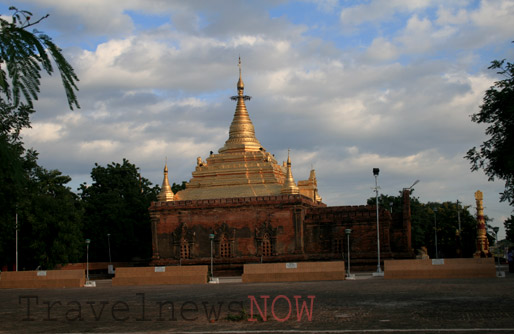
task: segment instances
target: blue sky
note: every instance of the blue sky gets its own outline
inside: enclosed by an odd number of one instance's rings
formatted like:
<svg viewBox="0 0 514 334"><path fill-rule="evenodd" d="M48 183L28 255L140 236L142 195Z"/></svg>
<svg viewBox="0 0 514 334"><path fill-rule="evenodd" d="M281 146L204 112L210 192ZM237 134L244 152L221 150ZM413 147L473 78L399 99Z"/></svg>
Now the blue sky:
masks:
<svg viewBox="0 0 514 334"><path fill-rule="evenodd" d="M61 47L79 75L81 110L69 111L58 77L45 78L32 129L23 132L25 143L40 152L40 161L47 169L56 168L73 178L71 187L90 181L89 174L95 162L105 164L125 158L140 167L143 175L155 183L161 184L164 159L168 157L171 182L189 181L198 155L204 159L210 151L217 151L225 142L235 106L228 98L235 93L238 76L237 59L242 58L245 93L254 97L247 105L260 143L280 160L285 160L290 147L295 180L307 179L311 165L316 169L320 194L328 205L359 205L374 194L372 168L381 168L379 183L384 194L392 194L420 179L414 193L423 201L459 201L474 208L474 193L478 188L484 192L486 211L504 236L503 220L511 214L511 208L498 200L504 184L500 181L489 182L482 172L471 173L469 163L463 158L467 150L484 142L484 126L471 123L470 115L478 111L485 91L498 77L487 68L493 59L513 59L514 0L433 0L347 1L343 0L187 1L140 0L106 1L21 0L15 6L34 12L34 18L51 13L38 29L49 33ZM5 15L12 2L0 0L0 10Z"/></svg>

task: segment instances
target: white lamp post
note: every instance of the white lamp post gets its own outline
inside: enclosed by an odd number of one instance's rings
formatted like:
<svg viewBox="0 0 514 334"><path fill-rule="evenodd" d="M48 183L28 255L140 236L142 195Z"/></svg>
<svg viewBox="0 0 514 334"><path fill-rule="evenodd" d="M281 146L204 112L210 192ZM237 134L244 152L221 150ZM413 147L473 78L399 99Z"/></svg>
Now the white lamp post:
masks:
<svg viewBox="0 0 514 334"><path fill-rule="evenodd" d="M108 243L108 247L109 261L108 270L108 274L114 274L114 269L112 263L111 253L110 242L110 233L107 234Z"/></svg>
<svg viewBox="0 0 514 334"><path fill-rule="evenodd" d="M86 260L86 280L89 281L89 265L88 256L90 241L91 243L90 239L86 239L85 241L86 245L86 250L87 248L86 255L87 255Z"/></svg>
<svg viewBox="0 0 514 334"><path fill-rule="evenodd" d="M109 264L113 263L112 262L111 257L110 240L110 234L107 234L108 242L108 248L109 260Z"/></svg>
<svg viewBox="0 0 514 334"><path fill-rule="evenodd" d="M354 279L355 277L355 276L351 274L350 265L350 257L351 259L350 250L350 243L349 241L350 235L352 231L351 229L345 229L345 232L347 236L347 247L348 261L348 265L346 278L349 279Z"/></svg>
<svg viewBox="0 0 514 334"><path fill-rule="evenodd" d="M460 202L457 198L457 212L458 220L458 224L459 236L461 232L461 226L460 213L460 209L459 204Z"/></svg>
<svg viewBox="0 0 514 334"><path fill-rule="evenodd" d="M16 248L16 271L18 271L18 215L16 211L15 218L16 223L15 230Z"/></svg>
<svg viewBox="0 0 514 334"><path fill-rule="evenodd" d="M383 276L383 273L381 269L380 260L380 243L379 222L379 212L378 195L378 191L380 188L378 186L378 182L379 168L373 168L373 174L375 177L375 188L374 188L376 195L376 208L377 230L377 258L378 256L377 272L373 275L379 276Z"/></svg>
<svg viewBox="0 0 514 334"><path fill-rule="evenodd" d="M498 250L498 235L499 227L496 226L492 228L495 233L495 246L498 260L497 271L497 277L500 277L500 260Z"/></svg>
<svg viewBox="0 0 514 334"><path fill-rule="evenodd" d="M213 277L213 242L215 235L213 234L211 234L209 235L211 247L211 277Z"/></svg>
<svg viewBox="0 0 514 334"><path fill-rule="evenodd" d="M433 209L434 213L434 222L435 228L434 226L435 232L435 245L436 259L438 259L438 248L437 231L437 227L436 214L438 210L439 209L435 208Z"/></svg>

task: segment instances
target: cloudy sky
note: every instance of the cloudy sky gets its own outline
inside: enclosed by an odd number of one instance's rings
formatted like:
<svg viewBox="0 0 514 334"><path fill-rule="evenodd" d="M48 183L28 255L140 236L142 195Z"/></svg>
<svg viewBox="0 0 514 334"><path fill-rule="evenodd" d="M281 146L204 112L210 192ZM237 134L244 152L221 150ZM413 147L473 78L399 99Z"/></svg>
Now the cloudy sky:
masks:
<svg viewBox="0 0 514 334"><path fill-rule="evenodd" d="M281 161L286 159L290 147L295 180L307 179L311 166L316 169L320 194L328 205L359 205L374 195L372 167L380 168L379 184L382 193L394 195L418 179L414 194L422 201L460 201L474 209L474 193L478 188L484 192L485 211L504 235L503 220L511 214L511 208L498 200L504 182L489 182L482 171L471 173L469 162L463 158L467 150L484 142L484 127L471 122L470 115L478 111L485 91L499 77L487 67L493 59L514 59L514 1L508 0L370 0L364 1L334 0L185 1L141 0L108 1L102 0L54 0L10 1L0 0L1 13L6 14L10 4L33 12L35 19L47 13L51 16L38 26L59 44L79 75L79 99L82 109L69 111L58 75L45 79L30 130L24 132L24 143L40 152L40 163L48 169L58 169L74 178L70 186L75 190L81 182L91 182L89 175L95 162L104 165L126 159L140 167L143 176L158 184L162 183L162 167L167 156L171 182L190 180L197 156L206 157L224 145L235 108L229 97L235 95L238 76L237 60L241 55L246 93L254 98L246 104L261 144Z"/></svg>

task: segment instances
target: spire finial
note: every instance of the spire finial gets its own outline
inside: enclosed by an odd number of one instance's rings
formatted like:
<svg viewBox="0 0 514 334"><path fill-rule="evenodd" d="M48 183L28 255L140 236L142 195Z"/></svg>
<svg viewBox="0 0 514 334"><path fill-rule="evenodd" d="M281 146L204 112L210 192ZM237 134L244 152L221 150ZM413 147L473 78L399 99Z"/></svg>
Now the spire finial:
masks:
<svg viewBox="0 0 514 334"><path fill-rule="evenodd" d="M241 61L241 57L239 56L238 66L239 68L239 80L237 84L238 94L239 96L243 96L244 86L244 84L242 78L242 70Z"/></svg>
<svg viewBox="0 0 514 334"><path fill-rule="evenodd" d="M165 158L164 175L161 190L157 197L158 201L166 202L175 200L174 199L174 195L171 189L171 187L169 183L168 176L167 157Z"/></svg>
<svg viewBox="0 0 514 334"><path fill-rule="evenodd" d="M290 153L290 149L288 149L288 153L286 177L282 188L281 191L282 194L297 194L299 193L299 189L294 180L292 173L291 166Z"/></svg>

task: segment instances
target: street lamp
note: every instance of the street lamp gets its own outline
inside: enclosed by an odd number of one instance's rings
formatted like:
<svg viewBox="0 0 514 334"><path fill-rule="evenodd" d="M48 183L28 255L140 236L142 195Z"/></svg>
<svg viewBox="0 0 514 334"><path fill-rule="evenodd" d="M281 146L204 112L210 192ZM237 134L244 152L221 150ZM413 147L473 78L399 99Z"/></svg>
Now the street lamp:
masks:
<svg viewBox="0 0 514 334"><path fill-rule="evenodd" d="M500 276L499 273L500 267L499 269L500 264L500 260L498 252L498 235L499 227L496 226L492 228L495 233L495 245L498 261L497 271L497 275L498 277Z"/></svg>
<svg viewBox="0 0 514 334"><path fill-rule="evenodd" d="M214 234L210 234L209 236L211 249L211 277L213 277L213 241L215 236Z"/></svg>
<svg viewBox="0 0 514 334"><path fill-rule="evenodd" d="M16 223L15 230L16 248L16 273L18 270L18 215L16 210L15 217L15 225Z"/></svg>
<svg viewBox="0 0 514 334"><path fill-rule="evenodd" d="M351 275L350 268L350 261L351 257L350 252L350 243L349 238L352 231L351 229L345 229L345 232L347 236L347 251L348 261L347 276L346 274L347 279L353 279L353 275Z"/></svg>
<svg viewBox="0 0 514 334"><path fill-rule="evenodd" d="M436 207L433 209L434 213L434 217L435 235L435 245L436 259L438 259L438 250L437 233L437 225L436 214L438 210Z"/></svg>
<svg viewBox="0 0 514 334"><path fill-rule="evenodd" d="M416 184L420 182L420 180L416 180L410 187L404 189L406 189L410 191Z"/></svg>
<svg viewBox="0 0 514 334"><path fill-rule="evenodd" d="M459 236L461 232L461 224L460 213L460 209L459 204L460 202L457 198L457 210L458 222Z"/></svg>
<svg viewBox="0 0 514 334"><path fill-rule="evenodd" d="M114 274L114 269L112 263L111 253L110 240L110 233L107 234L108 243L108 247L109 261L108 270L108 274Z"/></svg>
<svg viewBox="0 0 514 334"><path fill-rule="evenodd" d="M113 263L112 262L111 256L110 241L110 235L108 232L107 236L108 240L108 248L109 260L109 264Z"/></svg>
<svg viewBox="0 0 514 334"><path fill-rule="evenodd" d="M86 251L87 256L86 273L86 280L89 281L89 265L88 256L90 241L91 243L90 239L86 239L85 241L86 245L87 253Z"/></svg>
<svg viewBox="0 0 514 334"><path fill-rule="evenodd" d="M380 189L378 186L378 182L379 168L373 168L373 174L375 177L375 185L374 189L376 194L376 209L377 229L377 252L378 260L376 276L382 276L383 274L381 269L380 260L380 244L379 223L379 215L378 194L378 190Z"/></svg>

